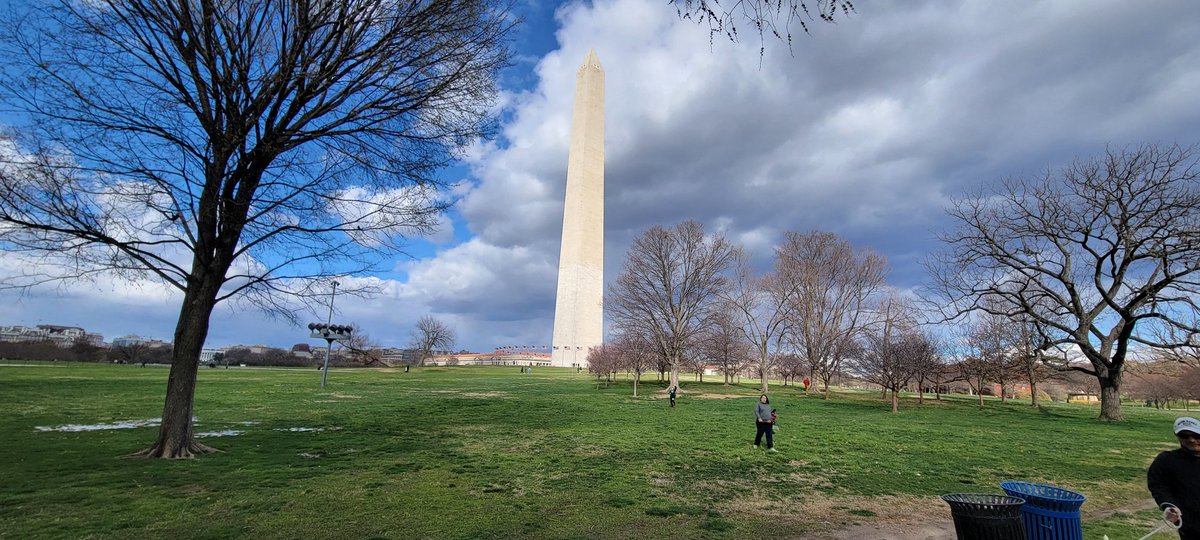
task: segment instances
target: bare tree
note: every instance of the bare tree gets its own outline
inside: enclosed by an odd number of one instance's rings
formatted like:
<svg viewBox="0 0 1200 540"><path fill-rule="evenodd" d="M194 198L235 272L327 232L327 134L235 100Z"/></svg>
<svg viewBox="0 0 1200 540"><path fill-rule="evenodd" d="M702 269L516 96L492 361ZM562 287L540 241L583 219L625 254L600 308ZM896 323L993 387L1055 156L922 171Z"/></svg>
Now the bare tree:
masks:
<svg viewBox="0 0 1200 540"><path fill-rule="evenodd" d="M751 345L746 340L735 314L725 310L717 310L709 319L709 323L697 340L700 352L712 362L716 364L723 377L724 384L729 385L751 360Z"/></svg>
<svg viewBox="0 0 1200 540"><path fill-rule="evenodd" d="M947 354L946 349L947 345L945 339L940 339L935 342L939 346L938 353L936 357L936 363L932 365L928 373L928 381L931 383L935 393L935 398L940 401L942 394L946 392L950 383L961 380L961 372L956 365L951 363L951 355Z"/></svg>
<svg viewBox="0 0 1200 540"><path fill-rule="evenodd" d="M777 270L784 287L791 292L791 331L788 336L796 350L805 358L812 376L822 379L825 399L829 396L830 380L839 373L841 363L855 347L868 321L870 304L884 283L888 265L883 257L867 249L856 250L846 241L833 233L815 231L806 234L788 233L784 244L776 250Z"/></svg>
<svg viewBox="0 0 1200 540"><path fill-rule="evenodd" d="M342 346L346 349L348 356L353 360L357 362L361 362L363 366L370 366L375 365L382 366L386 365L384 361L385 351L379 347L378 343L357 325L351 325L352 330L350 339L341 342Z"/></svg>
<svg viewBox="0 0 1200 540"><path fill-rule="evenodd" d="M1127 395L1136 399L1143 399L1151 403L1157 408L1170 408L1170 400L1183 399L1187 393L1184 383L1184 377L1189 368L1172 362L1151 362L1149 363L1131 363L1127 368Z"/></svg>
<svg viewBox="0 0 1200 540"><path fill-rule="evenodd" d="M1037 332L1036 325L1022 317L1012 321L1012 328L1014 333L1012 341L1013 345L1011 364L1012 368L1020 375L1029 386L1031 395L1031 407L1039 407L1039 392L1038 383L1044 381L1050 374L1050 370L1045 364L1046 353L1041 340L1041 335Z"/></svg>
<svg viewBox="0 0 1200 540"><path fill-rule="evenodd" d="M597 377L598 381L602 376L604 379L606 389L612 381L612 374L617 370L620 363L620 355L615 346L604 344L597 347L593 347L589 350L587 358L589 372ZM596 386L599 388L599 381Z"/></svg>
<svg viewBox="0 0 1200 540"><path fill-rule="evenodd" d="M949 212L959 226L942 237L948 249L930 262L940 303L948 307L946 315L952 317L974 311L987 311L1009 317L1026 316L1039 333L1043 349L1074 346L1088 362L1058 365L1094 376L1100 386L1101 420L1121 421L1119 392L1123 370L1131 347L1144 346L1172 349L1188 346L1200 330L1200 185L1195 147L1144 145L1109 150L1099 158L1077 161L1061 170L1038 177L1008 180L993 191L956 201ZM1003 302L985 302L996 297Z"/></svg>
<svg viewBox="0 0 1200 540"><path fill-rule="evenodd" d="M734 278L728 292L723 294L723 301L729 306L722 309L740 314L739 327L748 342L752 344L761 376L761 393L768 393L768 376L771 371L771 361L779 351L787 331L794 289L781 278L778 270L757 277L750 268L747 258L739 250L734 263Z"/></svg>
<svg viewBox="0 0 1200 540"><path fill-rule="evenodd" d="M625 332L617 336L612 347L616 350L616 368L622 369L629 372L633 377L633 396L638 397L638 388L642 374L653 367L655 355L653 343L647 337L632 333Z"/></svg>
<svg viewBox="0 0 1200 540"><path fill-rule="evenodd" d="M918 404L924 404L924 395L929 384L932 384L937 398L940 399L942 381L940 376L945 372L946 365L941 353L942 342L926 329L913 331L919 333L920 347L915 349L912 356L912 380L916 386L918 394Z"/></svg>
<svg viewBox="0 0 1200 540"><path fill-rule="evenodd" d="M150 350L150 344L143 342L133 342L115 346L110 349L110 356L120 363L126 363L130 364L139 363L144 367L146 360L149 356Z"/></svg>
<svg viewBox="0 0 1200 540"><path fill-rule="evenodd" d="M972 391L977 395L979 407L983 407L984 403L983 397L986 386L993 377L994 365L986 360L972 355L963 358L956 363L962 379L967 382Z"/></svg>
<svg viewBox="0 0 1200 540"><path fill-rule="evenodd" d="M688 370L692 371L695 375L697 382L703 382L703 377L705 368L708 363L706 358L694 344L687 344L684 349L681 359L682 365Z"/></svg>
<svg viewBox="0 0 1200 540"><path fill-rule="evenodd" d="M514 20L484 0L422 0L396 3L365 0L245 0L173 2L162 0L31 1L5 19L0 37L0 107L19 111L25 122L6 140L0 170L0 237L10 254L20 249L42 272L18 285L115 273L132 280L153 279L179 290L183 298L174 337L175 349L158 440L143 454L152 457L185 457L212 450L193 439L191 418L198 360L215 304L235 296L287 318L296 315L286 293L312 295L327 276L371 269L384 251L399 251L407 235L428 233L447 204L435 175L468 141L490 132L495 73L507 63L506 35Z"/></svg>
<svg viewBox="0 0 1200 540"><path fill-rule="evenodd" d="M891 394L891 408L893 413L898 412L898 392L906 386L915 373L917 364L922 362L932 349L932 344L926 341L917 327L915 310L911 304L893 293L889 298L885 299L880 307L877 322L869 327L864 334L862 351L850 362L854 374L865 380L878 385Z"/></svg>
<svg viewBox="0 0 1200 540"><path fill-rule="evenodd" d="M1004 392L1003 373L1011 361L1013 354L1013 344L1010 323L1003 316L986 313L981 313L970 323L965 336L965 343L969 350L968 357L958 365L964 378L979 397L979 405L983 405L982 397L987 383L1000 383L1000 392L1002 397Z"/></svg>
<svg viewBox="0 0 1200 540"><path fill-rule="evenodd" d="M787 352L776 354L773 363L775 372L783 382L785 387L790 380L794 384L796 379L803 376L807 366L803 359L798 354Z"/></svg>
<svg viewBox="0 0 1200 540"><path fill-rule="evenodd" d="M850 0L751 0L691 0L670 0L682 19L694 20L698 24L708 24L711 40L713 36L722 35L735 42L739 40L739 21L743 21L757 32L760 42L760 53L764 50L767 35L786 42L790 48L792 41L792 25L797 23L806 34L809 30L807 22L815 19L832 24L838 15L847 16L856 9Z"/></svg>
<svg viewBox="0 0 1200 540"><path fill-rule="evenodd" d="M435 351L447 351L452 348L456 340L455 332L450 326L430 315L425 315L418 320L410 336L410 347L418 351L420 355L419 365L424 365L425 361L432 357Z"/></svg>
<svg viewBox="0 0 1200 540"><path fill-rule="evenodd" d="M701 224L695 221L686 221L669 228L654 226L634 241L627 254L623 271L611 288L608 298L612 320L618 326L636 331L649 337L655 345L656 353L671 371L669 386L679 387L679 370L685 346L698 334L717 305L717 294L727 283L724 273L734 261L737 249L718 234L706 237Z"/></svg>

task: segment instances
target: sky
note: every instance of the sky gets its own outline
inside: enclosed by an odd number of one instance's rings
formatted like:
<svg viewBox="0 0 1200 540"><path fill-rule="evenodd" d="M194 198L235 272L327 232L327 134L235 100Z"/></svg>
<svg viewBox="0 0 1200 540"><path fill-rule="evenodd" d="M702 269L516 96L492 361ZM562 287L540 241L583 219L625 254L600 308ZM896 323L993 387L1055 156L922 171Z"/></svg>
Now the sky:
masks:
<svg viewBox="0 0 1200 540"><path fill-rule="evenodd" d="M384 274L350 277L373 282L382 292L373 298L336 297L334 322L357 325L382 347L405 347L417 318L430 314L457 330L457 349L488 351L501 346L537 346L550 344L575 72L590 48L595 50L605 70L605 281L611 283L619 274L628 244L647 228L692 219L742 245L763 269L786 231L828 230L885 255L890 263L889 284L906 290L927 280L921 260L939 247L936 234L951 227L944 209L949 201L1010 177L1038 175L1113 147L1142 143L1200 144L1200 3L1185 1L855 1L856 12L831 24L809 23L810 35L795 28L792 45L768 39L761 55L758 36L744 31L740 44L709 36L707 27L682 20L666 1L624 0L565 2L518 0L516 10L526 20L514 33L515 62L501 77L500 137L471 146L462 163L446 172L458 201L439 232L418 242ZM23 291L0 291L0 324L80 326L111 339L128 334L170 340L181 296L155 282L136 285L102 280L86 283L60 283ZM310 341L305 330L244 305L229 303L214 311L207 347L258 344L286 347ZM16 265L0 263L0 272L20 272Z"/></svg>

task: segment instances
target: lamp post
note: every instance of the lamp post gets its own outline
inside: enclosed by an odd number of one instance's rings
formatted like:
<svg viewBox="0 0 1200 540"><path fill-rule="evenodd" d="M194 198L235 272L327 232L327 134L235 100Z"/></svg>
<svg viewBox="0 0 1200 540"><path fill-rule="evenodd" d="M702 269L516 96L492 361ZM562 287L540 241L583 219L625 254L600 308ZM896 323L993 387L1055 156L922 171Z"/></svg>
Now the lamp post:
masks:
<svg viewBox="0 0 1200 540"><path fill-rule="evenodd" d="M324 364L322 370L321 387L326 386L327 374L331 352L333 342L351 339L352 328L349 326L331 324L333 310L333 306L336 295L336 290L339 284L337 281L332 281L333 290L331 294L330 308L326 323L310 323L308 327L310 331L310 337L325 340L327 344Z"/></svg>

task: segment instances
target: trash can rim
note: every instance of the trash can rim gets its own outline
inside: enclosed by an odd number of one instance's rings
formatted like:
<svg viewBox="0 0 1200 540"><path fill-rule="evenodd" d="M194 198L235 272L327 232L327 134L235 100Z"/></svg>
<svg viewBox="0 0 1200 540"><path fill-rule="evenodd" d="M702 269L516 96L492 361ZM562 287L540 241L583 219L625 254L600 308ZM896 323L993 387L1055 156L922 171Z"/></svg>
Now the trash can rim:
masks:
<svg viewBox="0 0 1200 540"><path fill-rule="evenodd" d="M1087 497L1080 493L1060 487L1023 481L1005 481L1000 483L1001 488L1010 495L1023 497L1029 500L1045 500L1057 502L1083 502Z"/></svg>
<svg viewBox="0 0 1200 540"><path fill-rule="evenodd" d="M942 500L950 504L988 505L1011 506L1019 506L1025 504L1025 499L1017 496L988 493L950 493L941 496Z"/></svg>

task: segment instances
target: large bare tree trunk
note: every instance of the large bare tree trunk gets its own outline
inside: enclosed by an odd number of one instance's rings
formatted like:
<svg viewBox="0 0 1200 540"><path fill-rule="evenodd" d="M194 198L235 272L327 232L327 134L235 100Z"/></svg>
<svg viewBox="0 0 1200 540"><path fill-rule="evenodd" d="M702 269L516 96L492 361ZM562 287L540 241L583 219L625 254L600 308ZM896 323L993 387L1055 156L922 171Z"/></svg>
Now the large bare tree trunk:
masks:
<svg viewBox="0 0 1200 540"><path fill-rule="evenodd" d="M174 337L172 359L158 440L149 448L136 454L140 456L151 458L190 458L197 454L211 453L217 450L195 441L192 426L192 415L199 359L208 331L210 315L216 303L215 299L219 288L219 278L202 275L185 293Z"/></svg>
<svg viewBox="0 0 1200 540"><path fill-rule="evenodd" d="M1099 419L1107 421L1123 421L1120 404L1119 380L1114 377L1098 377L1100 388L1101 410Z"/></svg>
<svg viewBox="0 0 1200 540"><path fill-rule="evenodd" d="M894 388L891 392L891 406L893 414L898 412L898 391Z"/></svg>
<svg viewBox="0 0 1200 540"><path fill-rule="evenodd" d="M1031 406L1035 408L1039 407L1038 389L1037 387L1036 380L1031 376L1030 381L1031 397Z"/></svg>

